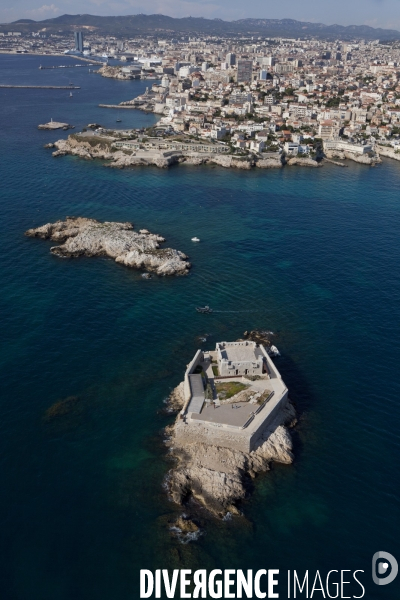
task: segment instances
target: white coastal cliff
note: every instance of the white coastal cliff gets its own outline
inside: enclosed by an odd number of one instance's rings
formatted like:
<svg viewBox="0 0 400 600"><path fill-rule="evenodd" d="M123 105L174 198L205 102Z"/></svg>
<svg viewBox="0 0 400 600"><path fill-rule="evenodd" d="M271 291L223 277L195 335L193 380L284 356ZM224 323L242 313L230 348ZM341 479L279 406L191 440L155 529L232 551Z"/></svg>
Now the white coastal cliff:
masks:
<svg viewBox="0 0 400 600"><path fill-rule="evenodd" d="M380 156L382 156L393 159L394 160L400 161L400 153L394 148L390 146L376 145L376 149Z"/></svg>

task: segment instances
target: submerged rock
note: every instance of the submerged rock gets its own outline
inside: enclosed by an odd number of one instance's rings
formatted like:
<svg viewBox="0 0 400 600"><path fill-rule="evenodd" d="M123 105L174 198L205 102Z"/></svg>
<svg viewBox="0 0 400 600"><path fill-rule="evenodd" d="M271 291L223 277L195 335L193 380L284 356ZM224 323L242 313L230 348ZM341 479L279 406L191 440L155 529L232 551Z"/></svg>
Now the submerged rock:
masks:
<svg viewBox="0 0 400 600"><path fill-rule="evenodd" d="M72 414L76 414L80 413L79 398L76 396L70 396L66 398L56 402L45 411L44 418L44 422L50 422L61 417L69 416Z"/></svg>
<svg viewBox="0 0 400 600"><path fill-rule="evenodd" d="M109 256L119 263L130 267L152 271L160 275L186 275L190 267L190 263L186 261L187 256L178 250L169 248L161 249L158 245L166 240L157 234L143 234L135 232L131 223L106 222L102 223L94 219L79 217L67 217L65 221L58 221L54 223L48 223L40 227L27 230L24 235L55 241L61 244L57 246L53 246L50 250L53 254L60 257L97 256Z"/></svg>
<svg viewBox="0 0 400 600"><path fill-rule="evenodd" d="M197 540L201 534L200 528L189 518L185 515L182 515L171 524L170 523L169 529L172 535L178 539L180 543L185 544L192 542Z"/></svg>
<svg viewBox="0 0 400 600"><path fill-rule="evenodd" d="M259 329L255 329L257 330L245 331L243 335L246 340L255 342L263 345L267 347L271 345L271 337L275 334L271 331L263 330ZM240 341L242 340L237 340Z"/></svg>
<svg viewBox="0 0 400 600"><path fill-rule="evenodd" d="M171 525L179 529L184 533L193 533L198 531L199 527L191 520L182 515Z"/></svg>

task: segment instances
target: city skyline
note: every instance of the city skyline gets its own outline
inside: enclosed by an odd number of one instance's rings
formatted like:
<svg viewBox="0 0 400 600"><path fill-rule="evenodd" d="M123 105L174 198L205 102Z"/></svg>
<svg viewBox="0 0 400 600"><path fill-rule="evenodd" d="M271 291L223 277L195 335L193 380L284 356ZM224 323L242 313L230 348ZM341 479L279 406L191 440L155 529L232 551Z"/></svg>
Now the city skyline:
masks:
<svg viewBox="0 0 400 600"><path fill-rule="evenodd" d="M292 0L288 0L284 6L268 1L255 0L250 6L243 7L239 0L178 0L150 0L145 3L140 0L91 0L83 3L76 0L56 0L52 3L42 4L36 0L6 0L0 10L0 22L5 23L24 18L42 20L65 14L94 14L102 16L145 14L163 14L177 18L186 16L233 20L245 18L270 18L275 19L292 18L300 21L319 22L329 25L335 24L344 25L362 25L400 30L400 0L355 0L350 4L344 0L338 0L334 3L324 0L317 4L308 0L300 4Z"/></svg>

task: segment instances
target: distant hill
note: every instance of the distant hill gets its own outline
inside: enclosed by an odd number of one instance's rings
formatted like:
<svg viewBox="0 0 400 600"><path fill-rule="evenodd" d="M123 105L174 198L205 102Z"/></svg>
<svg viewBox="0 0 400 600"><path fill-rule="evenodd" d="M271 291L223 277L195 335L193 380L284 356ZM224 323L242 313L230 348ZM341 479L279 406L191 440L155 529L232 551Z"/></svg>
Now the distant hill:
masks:
<svg viewBox="0 0 400 600"><path fill-rule="evenodd" d="M357 26L325 25L321 23L302 22L290 19L244 19L233 21L224 21L220 19L212 19L185 17L180 19L158 14L151 15L111 16L105 17L85 14L79 15L65 15L41 21L34 21L27 19L21 19L12 23L22 31L36 31L45 27L50 33L59 31L68 32L80 27L94 29L100 33L118 36L128 36L141 34L181 34L186 35L200 33L214 35L247 35L273 37L317 37L323 39L368 39L395 40L400 39L400 31L374 28L365 25ZM0 25L0 32L9 29L11 24Z"/></svg>

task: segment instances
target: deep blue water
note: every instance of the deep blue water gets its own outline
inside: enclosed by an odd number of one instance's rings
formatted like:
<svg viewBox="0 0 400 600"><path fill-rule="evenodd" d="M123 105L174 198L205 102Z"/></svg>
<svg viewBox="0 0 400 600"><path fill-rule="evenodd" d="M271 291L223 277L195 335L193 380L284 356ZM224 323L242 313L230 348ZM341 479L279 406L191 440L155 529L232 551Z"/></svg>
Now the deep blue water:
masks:
<svg viewBox="0 0 400 600"><path fill-rule="evenodd" d="M375 169L352 163L346 170L329 165L317 170L290 168L277 171L238 172L209 167L143 168L121 171L70 157L55 159L43 145L69 133L37 131L37 125L51 119L70 122L78 129L92 121L111 126L119 116L125 126L150 125L155 117L140 112L99 109L97 103L117 103L135 96L146 88L146 82L119 82L88 73L88 69L38 70L39 64L74 64L74 59L0 56L0 83L82 85L71 99L67 90L0 90L1 177L0 181L1 367L0 442L1 476L0 511L0 587L2 600L125 600L138 597L139 568L274 568L299 570L362 569L367 599L399 600L399 579L388 586L374 586L370 572L371 555L382 549L400 557L399 499L400 225L400 164L388 160ZM299 412L299 423L294 434L296 460L292 466L278 466L256 480L253 494L241 505L245 517L222 523L203 515L204 533L196 542L184 546L170 537L166 520L182 511L167 500L161 484L171 464L166 460L160 432L171 419L162 413L164 398L181 379L185 365L198 347L197 336L210 333L209 346L222 339L234 340L249 328L273 329L282 356L277 363ZM50 243L23 237L24 230L70 215L128 221L167 237L168 245L188 253L194 266L189 277L143 280L139 274L105 259L61 260L49 254ZM80 397L76 411L49 422L44 412L58 400L73 395ZM193 306L207 303L220 310L256 312L197 315ZM189 240L195 234L203 241L195 246Z"/></svg>

